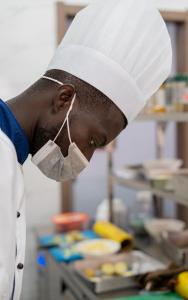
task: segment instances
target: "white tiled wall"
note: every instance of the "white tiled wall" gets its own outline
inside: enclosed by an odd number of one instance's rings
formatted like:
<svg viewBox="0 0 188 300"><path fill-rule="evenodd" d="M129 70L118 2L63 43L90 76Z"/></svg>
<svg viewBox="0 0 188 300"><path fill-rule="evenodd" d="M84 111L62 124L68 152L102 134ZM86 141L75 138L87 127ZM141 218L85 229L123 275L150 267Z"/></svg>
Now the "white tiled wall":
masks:
<svg viewBox="0 0 188 300"><path fill-rule="evenodd" d="M54 0L0 0L0 98L7 99L16 95L36 80L44 71L53 53L55 45L55 19ZM27 202L27 216L28 230L27 257L25 269L25 274L23 294L23 300L31 300L36 299L36 282L34 248L34 242L31 230L33 225L49 223L52 215L59 210L59 186L39 173L37 169L31 165L29 160L24 167L25 175ZM75 185L74 195L75 197L75 208L78 210L84 210L93 215L97 205L106 195L106 154L103 152L98 152L93 159L89 168L80 176ZM118 149L115 155L115 164L120 165L130 163L136 163L148 158L153 158L155 155L155 137L154 132L155 128L154 124L148 123L134 123L122 134L118 141ZM174 156L175 150L173 145L174 137L174 127L170 126L168 132L166 152L169 156ZM133 194L129 191L119 189L117 193L129 202L132 200Z"/></svg>

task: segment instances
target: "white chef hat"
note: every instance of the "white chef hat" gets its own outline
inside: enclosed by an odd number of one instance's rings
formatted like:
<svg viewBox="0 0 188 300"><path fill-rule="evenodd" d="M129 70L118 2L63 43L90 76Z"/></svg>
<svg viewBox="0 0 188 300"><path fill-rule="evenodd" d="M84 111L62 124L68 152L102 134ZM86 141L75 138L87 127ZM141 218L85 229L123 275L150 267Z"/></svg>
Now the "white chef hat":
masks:
<svg viewBox="0 0 188 300"><path fill-rule="evenodd" d="M114 102L119 109L124 113L129 123L133 120L145 105L147 101L160 86L168 76L171 68L172 54L170 38L165 24L159 12L153 5L151 0L95 0L77 14L64 38L58 48L47 69L59 69L70 73L90 84L99 90Z"/></svg>

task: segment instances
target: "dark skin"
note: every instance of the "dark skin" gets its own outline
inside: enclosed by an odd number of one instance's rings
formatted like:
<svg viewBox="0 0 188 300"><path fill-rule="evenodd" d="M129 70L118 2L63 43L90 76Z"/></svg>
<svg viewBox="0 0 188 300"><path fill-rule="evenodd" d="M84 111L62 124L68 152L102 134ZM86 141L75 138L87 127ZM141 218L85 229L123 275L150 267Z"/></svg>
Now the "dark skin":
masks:
<svg viewBox="0 0 188 300"><path fill-rule="evenodd" d="M50 88L33 92L31 93L27 91L20 95L6 102L25 132L29 142L30 148L30 152L33 156L49 139L53 140L65 118L76 90L76 87L70 84L66 84L62 86L52 82L50 82ZM69 119L70 121L70 130L72 141L76 143L88 160L90 160L95 150L108 144L125 128L125 120L123 115L119 109L112 103L108 113L105 112L102 106L89 113L80 108L79 102L76 97ZM67 132L67 127L65 126L56 142L59 145L64 156L67 156L68 152L69 142Z"/></svg>

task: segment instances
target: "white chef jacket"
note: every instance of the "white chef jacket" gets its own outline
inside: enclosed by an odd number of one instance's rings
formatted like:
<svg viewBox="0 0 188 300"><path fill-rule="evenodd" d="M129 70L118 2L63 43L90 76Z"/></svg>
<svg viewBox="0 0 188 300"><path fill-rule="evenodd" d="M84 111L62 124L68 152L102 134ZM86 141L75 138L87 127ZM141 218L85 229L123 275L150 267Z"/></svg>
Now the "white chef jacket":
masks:
<svg viewBox="0 0 188 300"><path fill-rule="evenodd" d="M0 128L0 300L10 300L12 295L14 279L15 281L13 300L19 300L21 291L25 250L26 229L25 220L25 211L24 188L24 183L21 166L18 162L14 145L9 138L5 135Z"/></svg>

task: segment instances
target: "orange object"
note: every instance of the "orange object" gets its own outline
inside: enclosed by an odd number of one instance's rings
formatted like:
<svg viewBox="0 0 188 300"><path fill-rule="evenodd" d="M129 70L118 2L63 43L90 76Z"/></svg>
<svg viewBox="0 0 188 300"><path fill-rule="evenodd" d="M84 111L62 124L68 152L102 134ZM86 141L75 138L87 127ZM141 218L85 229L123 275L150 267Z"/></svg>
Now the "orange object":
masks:
<svg viewBox="0 0 188 300"><path fill-rule="evenodd" d="M88 224L89 220L89 216L88 215L84 213L75 212L71 212L69 213L65 213L59 214L54 216L52 220L56 227L56 230L59 232L64 232L74 230L82 230L86 228Z"/></svg>
<svg viewBox="0 0 188 300"><path fill-rule="evenodd" d="M156 105L153 109L153 113L166 113L166 108L162 105Z"/></svg>

